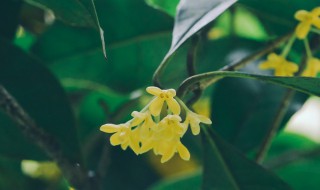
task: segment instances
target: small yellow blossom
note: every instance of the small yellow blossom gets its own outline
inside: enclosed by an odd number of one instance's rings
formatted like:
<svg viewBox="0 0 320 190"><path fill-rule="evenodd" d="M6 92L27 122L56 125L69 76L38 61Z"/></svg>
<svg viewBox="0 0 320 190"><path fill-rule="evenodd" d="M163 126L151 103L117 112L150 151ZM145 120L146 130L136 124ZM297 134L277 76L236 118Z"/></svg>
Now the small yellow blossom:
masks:
<svg viewBox="0 0 320 190"><path fill-rule="evenodd" d="M307 65L305 69L302 74L302 76L311 77L316 77L317 75L320 71L320 60L316 58L310 58L307 63Z"/></svg>
<svg viewBox="0 0 320 190"><path fill-rule="evenodd" d="M295 17L300 22L297 26L295 30L295 32L297 36L299 39L303 39L306 37L310 30L312 26L312 25L318 28L320 28L320 7L315 8L309 12L304 10L300 10L296 12Z"/></svg>
<svg viewBox="0 0 320 190"><path fill-rule="evenodd" d="M137 154L139 154L139 141L135 138L138 131L139 130L131 130L131 127L128 122L123 124L116 125L114 124L106 124L101 126L100 129L102 131L108 133L114 133L110 138L110 142L113 146L120 145L124 151L129 145L133 151Z"/></svg>
<svg viewBox="0 0 320 190"><path fill-rule="evenodd" d="M296 71L297 73L298 69L298 65L295 64L295 63L287 61L285 58L274 53L272 53L268 55L267 60L259 65L259 68L264 70L267 69L274 69L275 71L275 76L293 76Z"/></svg>
<svg viewBox="0 0 320 190"><path fill-rule="evenodd" d="M189 111L187 111L186 119L185 120L185 124L188 125L190 124L190 127L193 135L198 135L200 132L200 128L199 124L201 123L210 124L213 122L210 119L204 116L196 114L196 113Z"/></svg>
<svg viewBox="0 0 320 190"><path fill-rule="evenodd" d="M186 132L189 125L190 125L193 134L199 134L200 130L199 123L211 124L211 120L203 116L194 113L190 110L187 107L181 100L175 97L176 93L174 89L162 90L156 87L148 87L146 91L155 96L155 98L143 109L139 112L134 110L131 115L132 119L125 123L117 125L113 124L106 124L101 126L100 130L107 133L114 133L110 138L111 144L115 146L119 144L124 151L129 146L137 155L152 150L157 155L161 155L161 164L170 160L177 152L183 160L190 160L190 153L186 147L181 143L181 139ZM185 121L183 122L180 116L180 105L183 107L186 114ZM161 109L166 102L168 109ZM161 110L167 112L160 115Z"/></svg>
<svg viewBox="0 0 320 190"><path fill-rule="evenodd" d="M159 115L162 109L163 103L166 102L170 110L175 114L179 115L180 113L180 107L178 103L174 98L176 95L176 93L174 89L162 90L156 87L149 87L145 90L147 90L147 92L157 97L150 103L149 109L152 115L157 116Z"/></svg>

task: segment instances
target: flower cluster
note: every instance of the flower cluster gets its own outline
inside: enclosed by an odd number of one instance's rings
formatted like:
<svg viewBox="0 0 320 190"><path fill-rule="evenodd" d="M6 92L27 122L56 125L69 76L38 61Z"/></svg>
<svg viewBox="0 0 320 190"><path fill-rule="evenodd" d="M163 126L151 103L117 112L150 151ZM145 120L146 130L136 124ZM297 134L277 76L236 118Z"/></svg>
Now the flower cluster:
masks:
<svg viewBox="0 0 320 190"><path fill-rule="evenodd" d="M298 65L294 63L287 60L286 58L296 38L304 40L305 47L307 55L307 62L306 66L301 75L307 77L316 77L320 70L320 60L314 57L310 49L308 40L307 36L310 31L314 31L320 34L320 7L318 7L313 9L313 10L309 12L304 10L300 10L296 12L295 17L299 22L295 30L295 33L290 40L286 45L281 55L278 55L274 53L269 54L266 61L262 62L258 67L263 70L268 69L274 69L274 76L292 76L297 73L299 69Z"/></svg>
<svg viewBox="0 0 320 190"><path fill-rule="evenodd" d="M190 154L187 148L182 144L181 139L186 132L189 126L193 134L196 135L200 133L200 123L211 124L211 120L203 116L197 114L188 109L186 105L181 100L176 97L176 93L174 89L162 90L156 87L147 87L147 92L155 96L148 105L139 112L134 110L131 115L132 119L122 124L117 125L113 124L106 124L101 126L100 130L106 133L114 133L110 138L110 142L113 146L120 145L123 150L125 150L129 147L138 155L152 150L157 155L161 155L161 164L172 158L177 151L182 159L186 160L190 160ZM180 115L180 114L183 110L184 116L184 122Z"/></svg>

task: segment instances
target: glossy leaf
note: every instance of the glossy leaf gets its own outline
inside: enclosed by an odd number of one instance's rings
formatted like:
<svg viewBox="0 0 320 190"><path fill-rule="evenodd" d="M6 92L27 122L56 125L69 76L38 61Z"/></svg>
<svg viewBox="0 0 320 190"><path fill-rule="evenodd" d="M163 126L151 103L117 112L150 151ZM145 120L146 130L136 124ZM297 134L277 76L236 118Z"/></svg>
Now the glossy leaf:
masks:
<svg viewBox="0 0 320 190"><path fill-rule="evenodd" d="M0 50L0 57L2 61L0 65L0 82L17 100L21 105L30 115L35 121L38 126L42 128L56 138L59 142L65 154L73 161L79 162L80 154L78 144L76 128L73 115L66 96L58 81L52 75L48 70L35 59L31 57L19 49L11 45L6 41L1 41ZM46 156L28 139L26 139L12 121L3 113L1 113L0 144L5 144L9 146L0 146L0 152L5 155L21 159L42 159Z"/></svg>
<svg viewBox="0 0 320 190"><path fill-rule="evenodd" d="M263 189L286 190L291 189L287 184L277 177L252 161L249 160L243 155L236 150L217 135L215 133L212 128L206 127L202 127L203 136L204 158L203 184L202 189L228 189L232 190L235 189L248 190Z"/></svg>
<svg viewBox="0 0 320 190"><path fill-rule="evenodd" d="M147 4L156 9L158 9L165 12L171 16L174 17L176 14L176 8L180 0L145 0Z"/></svg>
<svg viewBox="0 0 320 190"><path fill-rule="evenodd" d="M274 85L248 79L239 79L230 78L220 81L215 87L212 97L212 119L216 122L216 131L228 141L238 148L246 152L250 151L254 148L259 146L269 130L286 91L286 89ZM285 116L282 121L281 127L283 127L293 114L300 109L308 96L301 93L297 93L291 102Z"/></svg>
<svg viewBox="0 0 320 190"><path fill-rule="evenodd" d="M202 0L198 1L186 0L181 0L177 8L177 13L175 18L175 22L173 32L173 36L171 46L169 52L165 55L164 61L166 61L183 43L197 32L215 19L220 15L227 9L237 1L235 0Z"/></svg>
<svg viewBox="0 0 320 190"><path fill-rule="evenodd" d="M319 78L301 77L279 77L275 76L259 75L239 72L225 71L216 71L212 72L209 72L199 77L200 81L203 81L207 79L220 78L228 77L237 78L246 78L258 80L277 85L292 89L308 94L318 96L320 96L320 89L318 88L320 80ZM186 81L184 84L184 87L196 83L196 79L195 81L193 77L193 80Z"/></svg>
<svg viewBox="0 0 320 190"><path fill-rule="evenodd" d="M96 10L95 5L95 1L93 0L66 0L62 2L60 2L53 0L30 0L36 2L45 6L50 9L54 12L56 17L64 22L73 26L90 27L94 28L99 32L102 44L102 48L104 56L106 57L106 50L104 36L104 32L100 25L99 19Z"/></svg>
<svg viewBox="0 0 320 190"><path fill-rule="evenodd" d="M168 16L146 5L144 1L140 0L131 0L124 3L117 1L108 1L100 0L96 2L97 11L100 17L100 23L102 27L109 30L105 34L105 39L107 44L108 58L108 63L102 58L99 49L100 43L98 38L91 29L75 28L57 22L40 37L33 48L33 52L49 65L55 74L60 78L70 78L91 80L102 84L106 84L112 88L124 92L130 92L135 89L140 88L151 83L152 74L165 54L170 43L170 32L172 25L172 19ZM133 12L126 11L134 7ZM153 15L151 18L144 15ZM130 19L124 23L124 19Z"/></svg>

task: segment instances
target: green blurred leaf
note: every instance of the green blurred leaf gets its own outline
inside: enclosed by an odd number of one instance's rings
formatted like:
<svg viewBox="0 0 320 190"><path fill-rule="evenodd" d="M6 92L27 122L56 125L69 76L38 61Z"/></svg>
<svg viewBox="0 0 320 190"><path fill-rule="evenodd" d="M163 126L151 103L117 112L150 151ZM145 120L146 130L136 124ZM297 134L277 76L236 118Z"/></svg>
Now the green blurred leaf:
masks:
<svg viewBox="0 0 320 190"><path fill-rule="evenodd" d="M293 30L297 22L294 18L294 13L299 10L303 9L310 10L320 5L318 0L310 0L306 1L296 0L270 0L266 1L248 0L239 0L239 3L245 6L250 10L251 10L260 18L262 22L266 27L267 31L268 31L272 34L282 35L287 33Z"/></svg>
<svg viewBox="0 0 320 190"><path fill-rule="evenodd" d="M22 4L22 0L15 0L17 1L9 0L1 0L0 3L0 38L6 38L12 40L14 39L19 22L19 17L20 9Z"/></svg>
<svg viewBox="0 0 320 190"><path fill-rule="evenodd" d="M50 65L54 73L61 79L65 78L82 79L91 80L102 84L123 92L130 92L135 89L151 84L150 80L154 71L166 52L170 43L170 32L172 25L172 19L145 4L144 0L132 0L124 2L114 1L106 1L98 0L96 5L102 27L106 29L105 38L107 45L108 58L109 64L101 57L99 50L100 43L98 38L91 29L77 28L73 28L57 22L40 37L33 48L33 52L38 56L46 63ZM151 17L144 15L154 15ZM130 11L132 7L136 7Z"/></svg>
<svg viewBox="0 0 320 190"><path fill-rule="evenodd" d="M320 171L320 159L319 154L314 154L314 157L309 157L301 158L290 163L277 166L276 169L273 169L278 175L295 189L297 190L314 189L318 189L320 185L319 177ZM280 133L274 140L269 153L269 158L274 158L269 161L276 161L278 156L283 156L284 154L296 152L309 151L320 146L316 143L307 138L297 134L287 133Z"/></svg>
<svg viewBox="0 0 320 190"><path fill-rule="evenodd" d="M212 128L207 128L203 127L203 133L204 159L204 163L203 184L202 189L226 189L230 190L235 189L247 190L266 189L282 190L287 189L291 189L290 187L277 177L260 166L253 162L249 160L230 145L223 141L220 137L216 135Z"/></svg>
<svg viewBox="0 0 320 190"><path fill-rule="evenodd" d="M173 177L163 180L155 184L148 189L151 190L177 190L181 189L186 190L191 190L198 189L201 185L201 176L200 172L195 172L191 174L190 174Z"/></svg>
<svg viewBox="0 0 320 190"><path fill-rule="evenodd" d="M238 148L246 152L250 151L261 144L269 129L280 105L286 90L278 86L273 85L247 79L224 79L215 86L212 97L212 117L216 124L217 132L225 138L229 142ZM283 127L293 114L301 108L308 96L301 93L297 93L292 100L284 117L281 126Z"/></svg>
<svg viewBox="0 0 320 190"><path fill-rule="evenodd" d="M197 32L215 19L220 15L227 9L237 1L235 0L201 0L197 1L187 0L181 0L177 8L177 13L175 18L175 22L173 32L173 36L171 46L169 51L166 55L163 61L166 61L184 42Z"/></svg>
<svg viewBox="0 0 320 190"><path fill-rule="evenodd" d="M163 11L173 17L175 16L176 12L176 8L180 0L145 0L147 4L156 9Z"/></svg>
<svg viewBox="0 0 320 190"><path fill-rule="evenodd" d="M21 50L11 45L6 41L1 41L0 50L0 59L2 60L0 66L0 82L17 100L21 105L30 115L35 121L37 125L58 139L65 154L73 161L78 162L81 157L78 144L76 128L73 115L70 108L66 95L58 82L47 69L36 60L25 53ZM43 159L44 155L33 143L26 139L11 120L2 113L1 116L0 143L9 146L0 146L0 152L5 155L19 158L20 159Z"/></svg>

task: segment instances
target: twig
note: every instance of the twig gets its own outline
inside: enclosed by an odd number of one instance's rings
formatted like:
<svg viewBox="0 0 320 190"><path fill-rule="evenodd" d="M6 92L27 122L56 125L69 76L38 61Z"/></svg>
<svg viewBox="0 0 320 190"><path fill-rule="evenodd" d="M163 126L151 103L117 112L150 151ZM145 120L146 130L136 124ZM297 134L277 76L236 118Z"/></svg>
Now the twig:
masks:
<svg viewBox="0 0 320 190"><path fill-rule="evenodd" d="M64 156L60 147L59 143L50 135L37 126L31 118L18 103L6 90L1 84L0 86L0 107L16 124L17 122L17 127L21 130L24 135L46 152L47 155L55 161L62 171L66 178L67 178L71 185L80 190L90 189L91 187L87 180L89 180L85 172L81 166L77 163L73 163Z"/></svg>
<svg viewBox="0 0 320 190"><path fill-rule="evenodd" d="M306 150L302 151L303 150L296 151L292 151L284 153L278 157L266 162L267 163L263 164L266 168L271 169L276 169L287 165L291 163L296 162L312 157L319 156L320 154L320 147L316 147L316 148L310 150Z"/></svg>
<svg viewBox="0 0 320 190"><path fill-rule="evenodd" d="M281 103L278 109L266 136L263 141L261 146L259 149L255 159L257 163L262 163L262 162L270 147L273 139L276 134L285 115L287 111L291 101L295 94L295 91L290 89L291 90L287 90L281 101Z"/></svg>

